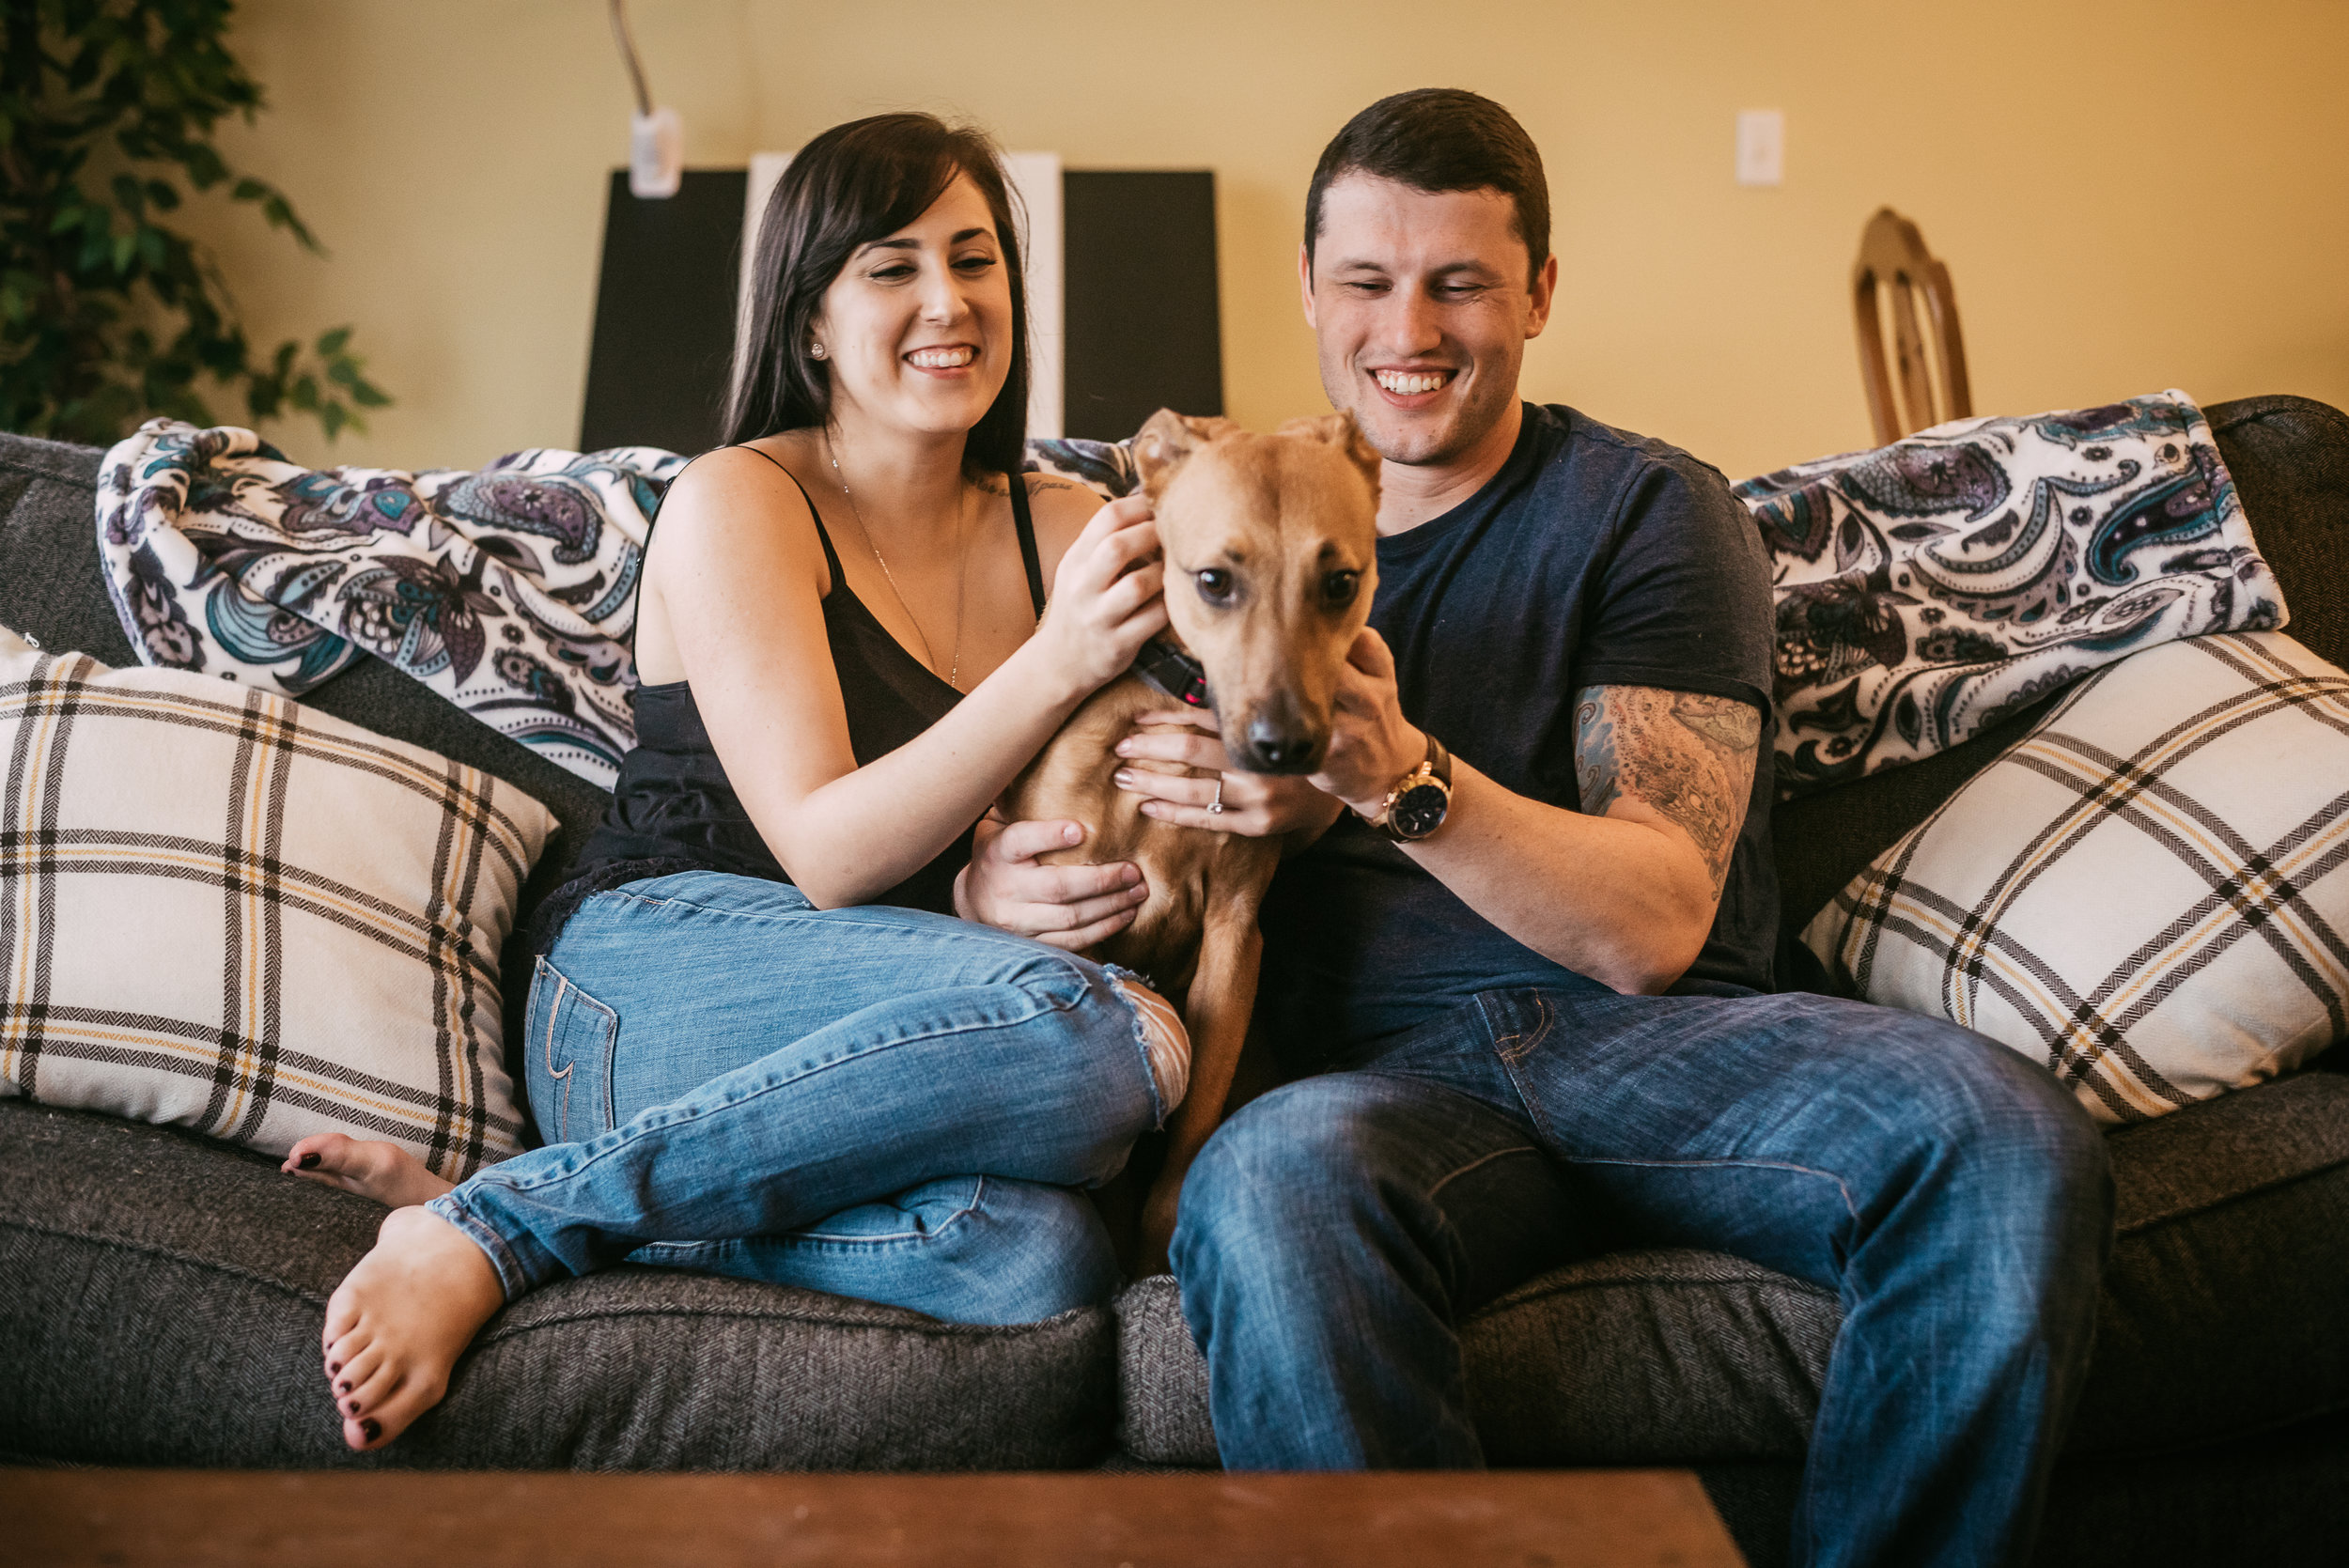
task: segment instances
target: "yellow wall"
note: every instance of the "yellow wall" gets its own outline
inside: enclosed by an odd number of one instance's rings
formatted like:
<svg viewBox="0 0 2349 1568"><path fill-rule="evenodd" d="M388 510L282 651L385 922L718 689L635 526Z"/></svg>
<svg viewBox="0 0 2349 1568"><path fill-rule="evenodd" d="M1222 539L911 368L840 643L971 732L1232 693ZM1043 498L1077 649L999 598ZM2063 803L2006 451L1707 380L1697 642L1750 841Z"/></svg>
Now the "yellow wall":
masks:
<svg viewBox="0 0 2349 1568"><path fill-rule="evenodd" d="M1847 268L1866 214L1887 202L1915 218L1954 274L1981 411L2086 405L2175 384L2206 401L2281 390L2349 405L2349 5L2337 0L1905 3L1901 0L1517 0L975 4L969 0L637 0L630 10L656 96L684 115L690 163L724 166L857 115L912 105L977 117L1010 147L1058 150L1072 166L1213 167L1219 178L1227 395L1232 413L1257 426L1324 407L1291 279L1302 190L1320 146L1355 108L1409 85L1463 85L1500 99L1525 121L1548 160L1564 283L1559 315L1528 361L1528 392L1684 444L1735 476L1870 441L1848 323ZM257 129L227 133L230 151L285 187L334 254L319 263L251 220L204 217L258 340L349 320L397 405L334 456L397 466L474 464L507 448L576 440L607 171L625 159L629 93L598 0L243 0L235 43L273 101ZM1753 106L1786 112L1788 169L1781 189L1742 190L1732 181L1733 116ZM314 424L275 430L299 457L326 457Z"/></svg>

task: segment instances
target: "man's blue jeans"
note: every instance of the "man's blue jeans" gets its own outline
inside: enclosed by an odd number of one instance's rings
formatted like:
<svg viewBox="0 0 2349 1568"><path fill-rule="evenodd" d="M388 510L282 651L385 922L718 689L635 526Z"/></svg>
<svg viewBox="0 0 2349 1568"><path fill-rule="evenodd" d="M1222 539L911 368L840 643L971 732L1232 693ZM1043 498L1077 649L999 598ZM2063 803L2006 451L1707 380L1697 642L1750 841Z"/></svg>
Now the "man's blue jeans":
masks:
<svg viewBox="0 0 2349 1568"><path fill-rule="evenodd" d="M2110 1182L2102 1138L2053 1078L2008 1049L1938 1020L1812 995L1635 998L1561 990L1487 993L1398 1042L1246 1105L1210 1141L1188 1178L1172 1254L1188 1318L1208 1362L1218 1447L1231 1468L1472 1467L1484 1462L1466 1396L1457 1326L1468 1312L1582 1248L1595 1229L1646 1244L1722 1250L1839 1291L1844 1313L1817 1413L1796 1524L1796 1560L1808 1564L2018 1563L2029 1555L2049 1469L2082 1381L2111 1229Z"/></svg>
<svg viewBox="0 0 2349 1568"><path fill-rule="evenodd" d="M528 1090L546 1146L489 1168L428 1205L484 1248L510 1296L626 1260L690 1267L881 1301L967 1323L1022 1323L1108 1297L1119 1280L1108 1235L1082 1188L1110 1178L1162 1113L1133 1010L1111 970L1036 942L949 917L879 906L818 911L792 886L710 871L638 881L586 900L537 970L528 1013Z"/></svg>

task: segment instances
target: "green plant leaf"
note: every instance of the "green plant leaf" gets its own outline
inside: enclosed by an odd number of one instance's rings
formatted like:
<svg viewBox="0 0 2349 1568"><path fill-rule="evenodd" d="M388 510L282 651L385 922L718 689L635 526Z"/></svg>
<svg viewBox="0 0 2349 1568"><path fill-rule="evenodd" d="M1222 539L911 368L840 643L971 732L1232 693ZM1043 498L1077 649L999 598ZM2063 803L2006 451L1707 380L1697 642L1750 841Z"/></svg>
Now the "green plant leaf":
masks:
<svg viewBox="0 0 2349 1568"><path fill-rule="evenodd" d="M287 342L262 357L244 336L218 262L163 219L183 205L180 179L198 192L218 187L316 255L324 253L283 190L229 164L213 143L220 122L233 115L251 120L265 99L228 46L233 0L9 0L0 10L0 427L105 442L153 412L208 421L208 388L237 388L258 417L297 411L317 419L330 437L365 427L358 411L390 401L366 380L348 325Z"/></svg>

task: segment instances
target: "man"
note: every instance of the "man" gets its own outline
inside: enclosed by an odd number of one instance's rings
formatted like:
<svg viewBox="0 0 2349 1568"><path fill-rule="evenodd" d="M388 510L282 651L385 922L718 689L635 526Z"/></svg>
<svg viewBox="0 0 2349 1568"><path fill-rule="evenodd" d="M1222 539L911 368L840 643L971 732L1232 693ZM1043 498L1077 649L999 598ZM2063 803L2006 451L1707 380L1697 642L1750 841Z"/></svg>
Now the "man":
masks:
<svg viewBox="0 0 2349 1568"><path fill-rule="evenodd" d="M1810 995L1769 995L1778 903L1767 842L1771 623L1767 565L1751 524L1718 473L1681 451L1517 396L1523 345L1544 328L1558 282L1539 153L1507 111L1469 92L1428 90L1382 100L1338 132L1312 179L1299 272L1327 390L1383 456L1377 595L1314 799L1291 782L1228 780L1226 813L1209 818L1175 781L1143 783L1173 821L1267 831L1335 823L1283 869L1264 914L1268 961L1259 1022L1300 1079L1241 1108L1209 1143L1185 1186L1172 1255L1189 1321L1208 1362L1218 1447L1232 1468L1478 1467L1485 1458L1467 1406L1457 1324L1497 1293L1608 1236L1726 1250L1839 1291L1844 1312L1815 1425L1796 1526L1796 1559L1816 1564L2021 1561L2086 1362L2111 1213L2102 1142L2074 1100L2021 1057L1944 1022ZM1137 753L1203 761L1212 740L1142 737Z"/></svg>

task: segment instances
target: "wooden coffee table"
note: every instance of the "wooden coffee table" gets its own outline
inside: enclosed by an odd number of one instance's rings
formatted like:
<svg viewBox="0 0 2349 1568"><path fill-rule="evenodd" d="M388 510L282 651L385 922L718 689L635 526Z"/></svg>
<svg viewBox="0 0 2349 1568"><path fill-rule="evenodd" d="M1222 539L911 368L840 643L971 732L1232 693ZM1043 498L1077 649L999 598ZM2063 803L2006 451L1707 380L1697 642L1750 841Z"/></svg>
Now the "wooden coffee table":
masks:
<svg viewBox="0 0 2349 1568"><path fill-rule="evenodd" d="M740 1475L250 1472L0 1469L0 1563L59 1568L537 1568L543 1564L721 1568L825 1564L827 1568L1726 1568L1743 1561L1692 1474L1678 1470L1258 1476L1220 1474Z"/></svg>

